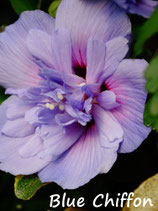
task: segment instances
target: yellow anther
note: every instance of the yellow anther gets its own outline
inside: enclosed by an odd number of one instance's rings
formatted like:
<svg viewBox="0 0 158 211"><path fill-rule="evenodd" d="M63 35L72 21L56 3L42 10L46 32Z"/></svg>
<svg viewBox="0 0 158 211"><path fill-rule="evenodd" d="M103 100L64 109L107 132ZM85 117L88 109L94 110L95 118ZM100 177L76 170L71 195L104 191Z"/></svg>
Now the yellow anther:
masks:
<svg viewBox="0 0 158 211"><path fill-rule="evenodd" d="M64 105L60 104L59 103L59 108L62 112L64 109Z"/></svg>
<svg viewBox="0 0 158 211"><path fill-rule="evenodd" d="M55 106L54 104L46 103L45 107L46 105L46 108L49 108L50 110L54 110Z"/></svg>
<svg viewBox="0 0 158 211"><path fill-rule="evenodd" d="M64 98L62 94L58 92L57 91L57 96L59 100L63 100Z"/></svg>
<svg viewBox="0 0 158 211"><path fill-rule="evenodd" d="M45 104L46 108L49 108L50 104L51 103L47 103Z"/></svg>
<svg viewBox="0 0 158 211"><path fill-rule="evenodd" d="M50 104L49 108L50 110L54 110L55 106L52 104Z"/></svg>

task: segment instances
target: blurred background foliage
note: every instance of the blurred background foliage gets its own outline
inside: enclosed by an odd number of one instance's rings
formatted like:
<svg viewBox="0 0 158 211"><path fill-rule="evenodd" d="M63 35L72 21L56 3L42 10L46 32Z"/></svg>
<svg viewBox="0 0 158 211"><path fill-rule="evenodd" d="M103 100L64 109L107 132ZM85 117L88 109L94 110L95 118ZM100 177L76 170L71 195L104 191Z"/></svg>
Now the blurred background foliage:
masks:
<svg viewBox="0 0 158 211"><path fill-rule="evenodd" d="M145 74L147 81L146 88L149 93L144 116L146 126L152 125L153 130L146 141L134 152L127 154L120 154L115 164L108 174L99 175L84 186L77 189L78 190L66 191L64 190L56 184L52 183L43 187L29 200L28 199L40 188L41 184L36 175L25 177L17 177L15 185L15 194L14 191L14 177L11 175L0 171L0 210L13 211L21 210L24 211L46 211L51 210L49 207L49 203L50 195L55 194L60 194L61 196L65 192L72 198L86 197L85 198L86 205L84 209L93 210L92 203L94 197L98 194L103 193L103 194L110 193L110 197L116 198L117 193L130 192L134 191L141 183L158 172L158 133L155 131L158 131L158 20L158 7L155 12L149 20L143 18L135 15L131 16L130 17L132 23L133 33L133 42L129 57L136 58L145 58L150 64ZM15 22L18 18L22 11L29 10L40 9L55 17L56 10L61 0L9 0L0 0L0 32L4 31L5 27L6 26ZM0 104L8 97L4 95L4 89L0 87ZM104 210L118 211L119 208L112 207L104 208ZM57 211L64 210L60 206L59 208L52 209ZM26 201L18 199L23 197Z"/></svg>

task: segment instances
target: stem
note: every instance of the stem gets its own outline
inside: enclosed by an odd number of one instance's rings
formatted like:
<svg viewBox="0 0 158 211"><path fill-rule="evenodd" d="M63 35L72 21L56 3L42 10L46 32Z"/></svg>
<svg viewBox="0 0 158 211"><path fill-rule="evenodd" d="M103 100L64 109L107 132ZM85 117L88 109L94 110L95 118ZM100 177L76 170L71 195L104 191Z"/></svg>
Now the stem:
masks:
<svg viewBox="0 0 158 211"><path fill-rule="evenodd" d="M39 0L38 2L37 9L41 9L42 1L43 0Z"/></svg>

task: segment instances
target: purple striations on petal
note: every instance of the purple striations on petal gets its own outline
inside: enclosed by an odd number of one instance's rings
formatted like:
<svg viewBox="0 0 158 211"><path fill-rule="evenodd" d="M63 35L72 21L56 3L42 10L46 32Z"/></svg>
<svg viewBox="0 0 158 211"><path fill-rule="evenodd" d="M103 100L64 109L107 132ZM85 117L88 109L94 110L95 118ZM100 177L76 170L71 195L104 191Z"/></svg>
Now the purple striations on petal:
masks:
<svg viewBox="0 0 158 211"><path fill-rule="evenodd" d="M100 173L105 173L109 171L115 161L117 157L117 154L114 148L105 148L100 146L98 138L98 133L95 126L93 124L88 130L85 134L83 134L79 140L71 147L69 151L65 152L59 159L55 161L50 163L47 167L40 171L38 175L43 182L47 182L54 181L61 185L64 189L65 188L73 189L85 184L90 181L89 180L95 176Z"/></svg>
<svg viewBox="0 0 158 211"><path fill-rule="evenodd" d="M28 49L26 40L30 30L35 29L43 31L51 36L51 33L54 28L54 21L52 17L41 11L37 10L32 12L27 11L21 14L20 18L16 23L6 27L4 32L0 34L0 84L6 88L19 88L36 86L38 83L40 78L38 76L38 66L34 63L31 55Z"/></svg>
<svg viewBox="0 0 158 211"><path fill-rule="evenodd" d="M137 148L148 135L152 129L144 126L143 121L143 113L147 94L145 90L145 86L144 71L148 65L145 60L136 60L126 59L121 62L117 70L106 82L107 85L111 91L115 93L116 97L116 101L121 105L115 108L112 112L115 117L120 123L124 131L124 139L120 147L120 152L125 152L123 153L131 152Z"/></svg>
<svg viewBox="0 0 158 211"><path fill-rule="evenodd" d="M87 64L86 53L87 55L87 43L90 36L94 40L98 40L106 42L116 37L121 36L125 37L131 35L131 24L128 18L125 13L110 0L103 1L103 0L92 1L86 0L63 0L59 6L56 17L56 28L63 28L69 30L71 34L72 48L72 55L74 66L78 65L81 67Z"/></svg>

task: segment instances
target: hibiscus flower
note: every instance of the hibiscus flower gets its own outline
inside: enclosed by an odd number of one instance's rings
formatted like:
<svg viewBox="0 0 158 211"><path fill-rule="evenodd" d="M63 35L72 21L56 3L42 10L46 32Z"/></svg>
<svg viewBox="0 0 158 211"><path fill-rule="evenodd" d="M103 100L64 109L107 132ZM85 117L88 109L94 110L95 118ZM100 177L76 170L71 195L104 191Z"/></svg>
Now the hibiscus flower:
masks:
<svg viewBox="0 0 158 211"><path fill-rule="evenodd" d="M118 152L130 152L136 149L148 135L151 130L143 125L143 115L146 93L144 88L145 80L143 75L148 63L143 60L124 59L128 51L128 41L131 31L131 24L125 13L115 4L110 1L97 1L63 0L58 8L56 20L40 10L24 12L16 23L7 27L4 32L0 34L0 84L6 88L6 93L11 95L0 107L0 169L15 175L21 174L26 175L37 173L42 182L54 181L64 188L73 189L83 185L98 174L108 172L116 160Z"/></svg>

